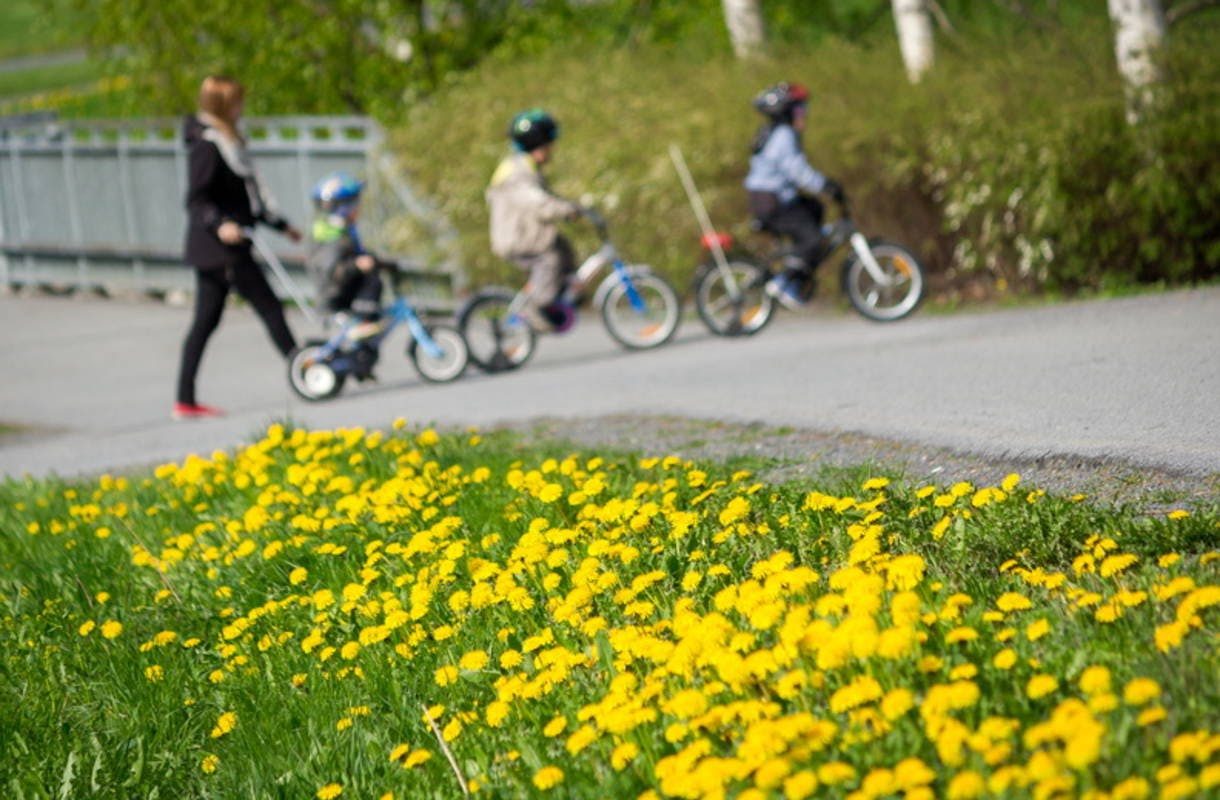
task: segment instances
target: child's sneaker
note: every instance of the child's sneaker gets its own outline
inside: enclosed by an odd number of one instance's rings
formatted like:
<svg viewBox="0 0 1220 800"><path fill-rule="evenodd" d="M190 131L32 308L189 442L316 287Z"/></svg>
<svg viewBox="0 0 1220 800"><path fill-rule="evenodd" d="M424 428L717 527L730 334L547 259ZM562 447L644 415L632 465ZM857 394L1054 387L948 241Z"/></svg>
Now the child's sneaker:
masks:
<svg viewBox="0 0 1220 800"><path fill-rule="evenodd" d="M217 408L205 405L176 402L173 407L172 418L176 420L184 420L223 417L225 412Z"/></svg>
<svg viewBox="0 0 1220 800"><path fill-rule="evenodd" d="M782 305L790 310L800 310L806 306L807 300L801 290L800 282L791 275L781 274L769 280L765 287L768 294L778 300Z"/></svg>

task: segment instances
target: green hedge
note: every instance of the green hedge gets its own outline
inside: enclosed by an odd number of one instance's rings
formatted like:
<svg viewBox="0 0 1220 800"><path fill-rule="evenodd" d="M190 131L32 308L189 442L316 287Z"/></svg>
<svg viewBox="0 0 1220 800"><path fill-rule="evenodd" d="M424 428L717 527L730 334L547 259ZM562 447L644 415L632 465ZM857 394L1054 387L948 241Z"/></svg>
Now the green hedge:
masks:
<svg viewBox="0 0 1220 800"><path fill-rule="evenodd" d="M971 35L941 49L934 74L917 88L907 84L890 34L863 45L832 39L758 63L740 63L717 53L648 45L618 49L556 48L526 58L492 58L444 91L406 110L392 140L420 187L431 194L459 228L465 260L476 282L521 278L489 254L483 189L504 149L504 127L515 110L541 104L560 118L563 134L551 172L556 189L571 196L589 193L606 208L627 255L653 264L683 286L699 257L697 227L666 152L670 141L682 146L717 224L749 238L742 180L747 165L748 143L759 121L748 102L761 86L786 77L808 83L814 96L806 149L815 165L846 183L866 231L897 238L920 252L932 268L934 289L949 296L967 287L989 294L1015 290L1109 288L1140 282L1202 280L1220 273L1220 102L1220 59L1204 44L1217 29L1207 20L1173 39L1161 113L1139 129L1127 125L1107 27L1094 24L1039 37Z"/></svg>

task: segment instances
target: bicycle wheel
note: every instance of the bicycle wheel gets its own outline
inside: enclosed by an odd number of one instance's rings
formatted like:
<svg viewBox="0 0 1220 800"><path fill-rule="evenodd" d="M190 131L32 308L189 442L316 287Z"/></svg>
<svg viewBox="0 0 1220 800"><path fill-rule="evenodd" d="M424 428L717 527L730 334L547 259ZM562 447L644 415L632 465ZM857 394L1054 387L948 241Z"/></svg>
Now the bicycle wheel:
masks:
<svg viewBox="0 0 1220 800"><path fill-rule="evenodd" d="M759 265L747 261L735 260L726 264L736 288L736 296L731 292L722 269L714 264L704 264L697 273L694 292L697 312L710 331L718 336L750 336L762 330L772 318L775 310L775 299L765 291L769 273Z"/></svg>
<svg viewBox="0 0 1220 800"><path fill-rule="evenodd" d="M427 381L435 383L445 383L455 380L463 374L469 360L469 350L463 337L456 328L446 325L429 325L426 329L433 342L440 351L438 355L433 355L419 342L413 339L408 349L408 353L420 375Z"/></svg>
<svg viewBox="0 0 1220 800"><path fill-rule="evenodd" d="M524 318L509 311L514 297L509 291L489 290L481 293L471 300L459 316L458 329L468 348L470 362L485 372L499 372L518 368L532 356L536 343L536 334Z"/></svg>
<svg viewBox="0 0 1220 800"><path fill-rule="evenodd" d="M884 281L880 281L865 266L858 256L853 256L845 262L843 270L843 287L852 306L862 315L870 320L882 322L900 320L915 310L923 298L925 289L924 270L917 258L908 250L897 244L882 240L871 240L870 249L880 268Z"/></svg>
<svg viewBox="0 0 1220 800"><path fill-rule="evenodd" d="M324 342L312 341L297 349L290 355L288 371L290 386L297 395L310 402L322 401L336 396L342 389L346 378L345 374L337 372L329 361L320 357L321 348Z"/></svg>
<svg viewBox="0 0 1220 800"><path fill-rule="evenodd" d="M631 270L626 279L610 278L616 281L607 292L601 307L601 314L606 329L615 340L628 349L646 349L658 347L670 340L676 331L680 316L680 304L674 288L660 276L639 270Z"/></svg>

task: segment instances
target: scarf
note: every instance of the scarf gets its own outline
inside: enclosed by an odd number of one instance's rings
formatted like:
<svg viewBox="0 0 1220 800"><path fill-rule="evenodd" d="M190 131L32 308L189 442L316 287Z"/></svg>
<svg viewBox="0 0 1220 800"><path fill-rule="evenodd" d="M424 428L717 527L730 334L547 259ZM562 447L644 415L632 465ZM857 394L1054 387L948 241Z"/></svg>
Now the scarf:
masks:
<svg viewBox="0 0 1220 800"><path fill-rule="evenodd" d="M199 111L196 116L205 126L202 137L216 146L222 158L228 167L243 180L252 211L256 218L267 216L278 216L274 198L263 183L254 167L244 140L231 137L225 133L216 117L206 112Z"/></svg>

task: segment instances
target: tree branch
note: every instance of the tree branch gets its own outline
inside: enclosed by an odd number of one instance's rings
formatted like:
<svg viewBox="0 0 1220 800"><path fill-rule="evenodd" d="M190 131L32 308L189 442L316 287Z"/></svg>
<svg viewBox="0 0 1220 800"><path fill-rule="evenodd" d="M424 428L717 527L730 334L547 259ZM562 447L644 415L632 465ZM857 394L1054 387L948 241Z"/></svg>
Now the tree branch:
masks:
<svg viewBox="0 0 1220 800"><path fill-rule="evenodd" d="M1220 7L1220 0L1192 0L1194 2L1176 3L1166 11L1166 22L1169 27L1186 17L1209 8Z"/></svg>
<svg viewBox="0 0 1220 800"><path fill-rule="evenodd" d="M928 9L940 28L947 34L952 37L957 37L957 31L944 11L938 0L927 0Z"/></svg>

